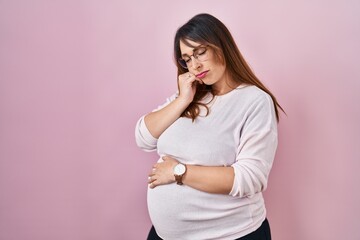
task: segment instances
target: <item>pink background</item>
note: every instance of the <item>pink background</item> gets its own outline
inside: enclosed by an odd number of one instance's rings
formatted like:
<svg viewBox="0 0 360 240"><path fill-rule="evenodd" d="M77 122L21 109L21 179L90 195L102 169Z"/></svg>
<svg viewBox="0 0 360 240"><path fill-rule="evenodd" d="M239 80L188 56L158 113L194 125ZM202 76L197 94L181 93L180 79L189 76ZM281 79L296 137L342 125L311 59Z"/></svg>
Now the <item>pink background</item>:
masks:
<svg viewBox="0 0 360 240"><path fill-rule="evenodd" d="M277 97L288 114L281 117L279 147L265 196L274 240L316 240L360 239L359 223L360 207L360 151L360 72L359 68L360 44L360 2L339 0L291 1L284 0L266 1L254 0L234 1L169 1L165 0L139 1L88 1L0 0L0 240L87 240L144 239L150 226L146 205L147 174L157 155L142 152L135 146L134 129L136 119L159 104L176 89L176 71L172 61L172 41L177 28L196 13L205 12L214 14L229 27L245 57L256 73Z"/></svg>

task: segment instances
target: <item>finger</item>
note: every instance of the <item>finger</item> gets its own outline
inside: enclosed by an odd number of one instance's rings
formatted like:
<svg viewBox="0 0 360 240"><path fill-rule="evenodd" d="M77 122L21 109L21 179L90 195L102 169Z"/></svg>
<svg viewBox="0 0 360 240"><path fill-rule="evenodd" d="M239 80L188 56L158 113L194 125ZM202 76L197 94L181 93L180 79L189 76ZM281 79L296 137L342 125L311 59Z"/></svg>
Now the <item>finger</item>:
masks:
<svg viewBox="0 0 360 240"><path fill-rule="evenodd" d="M149 178L148 176L148 183L150 184L157 180L154 176L150 176Z"/></svg>
<svg viewBox="0 0 360 240"><path fill-rule="evenodd" d="M194 76L196 75L189 75L191 76L187 76L185 81L189 82L190 83L194 82L198 79Z"/></svg>
<svg viewBox="0 0 360 240"><path fill-rule="evenodd" d="M189 86L193 86L192 87L197 85L199 84L203 84L203 82L199 79L194 76L193 78L186 80L189 82L187 83Z"/></svg>
<svg viewBox="0 0 360 240"><path fill-rule="evenodd" d="M182 75L185 79L188 79L194 76L194 75L189 72L185 73Z"/></svg>
<svg viewBox="0 0 360 240"><path fill-rule="evenodd" d="M197 78L195 78L198 83L203 84L204 83L201 79Z"/></svg>
<svg viewBox="0 0 360 240"><path fill-rule="evenodd" d="M151 175L149 174L154 175L157 170L158 169L154 166L151 170L152 171L148 174Z"/></svg>
<svg viewBox="0 0 360 240"><path fill-rule="evenodd" d="M195 77L196 76L192 74L188 72L188 73L183 74L179 76L179 80L182 81L193 81Z"/></svg>
<svg viewBox="0 0 360 240"><path fill-rule="evenodd" d="M190 77L192 78L182 80L178 82L180 90L180 91L190 89L194 87L194 84L198 82L195 78L196 77Z"/></svg>
<svg viewBox="0 0 360 240"><path fill-rule="evenodd" d="M161 158L165 161L174 160L176 159L170 156L165 156Z"/></svg>
<svg viewBox="0 0 360 240"><path fill-rule="evenodd" d="M154 181L150 183L149 186L149 187L153 189L154 188L159 185L158 184L156 181Z"/></svg>

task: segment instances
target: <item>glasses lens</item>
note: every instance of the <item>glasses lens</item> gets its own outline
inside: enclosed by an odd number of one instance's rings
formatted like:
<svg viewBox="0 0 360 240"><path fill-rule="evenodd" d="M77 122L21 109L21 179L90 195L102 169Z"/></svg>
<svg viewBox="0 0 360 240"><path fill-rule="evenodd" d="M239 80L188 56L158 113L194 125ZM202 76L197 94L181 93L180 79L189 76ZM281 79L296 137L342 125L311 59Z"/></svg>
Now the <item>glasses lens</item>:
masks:
<svg viewBox="0 0 360 240"><path fill-rule="evenodd" d="M184 59L180 58L179 60L178 58L178 62L181 66L182 67L186 69L188 68L186 63Z"/></svg>
<svg viewBox="0 0 360 240"><path fill-rule="evenodd" d="M196 54L196 59L200 61L204 61L207 60L207 48L205 47L201 47L203 48L199 48L194 55Z"/></svg>

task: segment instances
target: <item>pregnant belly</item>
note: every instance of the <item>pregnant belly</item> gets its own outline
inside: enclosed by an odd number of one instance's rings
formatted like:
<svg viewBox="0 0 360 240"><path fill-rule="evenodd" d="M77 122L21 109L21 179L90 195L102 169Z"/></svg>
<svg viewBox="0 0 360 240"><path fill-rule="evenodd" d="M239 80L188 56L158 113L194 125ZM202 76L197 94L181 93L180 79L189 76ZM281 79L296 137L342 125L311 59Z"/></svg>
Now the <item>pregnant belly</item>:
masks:
<svg viewBox="0 0 360 240"><path fill-rule="evenodd" d="M167 227L177 225L181 222L186 221L196 221L200 216L196 213L206 208L206 204L205 200L201 206L200 202L204 199L203 193L185 186L180 186L176 184L171 184L167 185L159 186L154 189L148 189L148 207L150 216L153 222L154 226L160 227L166 225Z"/></svg>
<svg viewBox="0 0 360 240"><path fill-rule="evenodd" d="M180 186L174 183L166 185L159 186L153 189L148 189L148 209L151 220L156 230L161 237L169 239L175 239L178 237L184 237L184 232L187 235L196 235L200 232L206 232L210 234L214 229L218 229L219 224L226 228L243 228L239 225L247 226L252 224L252 218L254 213L250 211L249 205L250 203L247 198L238 198L226 195L218 194L211 194L199 191L184 185ZM229 226L224 226L225 222Z"/></svg>

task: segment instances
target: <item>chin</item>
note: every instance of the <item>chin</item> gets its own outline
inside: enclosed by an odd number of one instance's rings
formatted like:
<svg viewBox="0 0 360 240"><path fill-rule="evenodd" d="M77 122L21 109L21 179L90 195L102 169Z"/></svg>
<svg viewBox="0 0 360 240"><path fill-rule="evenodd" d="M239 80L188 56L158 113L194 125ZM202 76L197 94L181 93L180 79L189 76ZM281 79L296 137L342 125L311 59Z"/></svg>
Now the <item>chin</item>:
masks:
<svg viewBox="0 0 360 240"><path fill-rule="evenodd" d="M207 82L203 81L204 84L210 86L214 85L214 83L213 82L205 81Z"/></svg>
<svg viewBox="0 0 360 240"><path fill-rule="evenodd" d="M210 80L209 82L209 78L208 80L206 77L200 80L204 83L202 84L209 85L213 85L214 83L213 84Z"/></svg>

